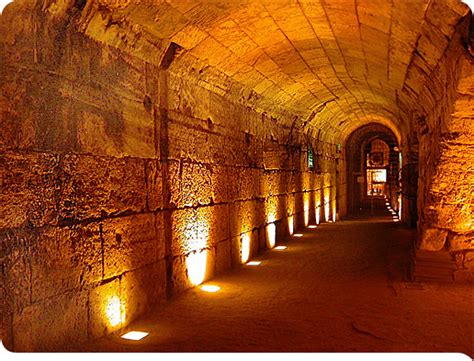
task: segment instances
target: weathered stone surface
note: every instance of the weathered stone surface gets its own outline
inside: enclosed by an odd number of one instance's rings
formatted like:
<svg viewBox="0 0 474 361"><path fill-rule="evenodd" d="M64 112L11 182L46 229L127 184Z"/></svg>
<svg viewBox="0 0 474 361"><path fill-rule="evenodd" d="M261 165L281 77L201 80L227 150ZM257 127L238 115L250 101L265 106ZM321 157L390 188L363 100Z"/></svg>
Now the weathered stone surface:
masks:
<svg viewBox="0 0 474 361"><path fill-rule="evenodd" d="M470 251L465 253L463 261L463 268L470 270L472 272L474 269L474 252Z"/></svg>
<svg viewBox="0 0 474 361"><path fill-rule="evenodd" d="M130 212L141 212L145 210L146 206L147 192L145 170L145 165L142 159L134 158L106 158L90 156L66 155L62 161L60 177L62 181L59 216L64 221L73 221L99 217Z"/></svg>
<svg viewBox="0 0 474 361"><path fill-rule="evenodd" d="M217 205L207 207L191 208L174 211L172 215L172 255L186 254L192 251L200 250L214 245L223 240L229 238L229 216L228 205Z"/></svg>
<svg viewBox="0 0 474 361"><path fill-rule="evenodd" d="M226 240L220 242L216 244L216 273L218 274L226 271L231 268L232 263L231 256L231 251L230 240Z"/></svg>
<svg viewBox="0 0 474 361"><path fill-rule="evenodd" d="M468 23L460 21L467 12L465 6L436 0L426 4L359 2L352 8L337 2L276 3L268 0L246 3L122 2L102 0L98 2L50 1L44 4L27 0L14 2L5 9L0 24L0 151L0 256L4 270L5 295L13 321L16 349L63 349L67 343L97 337L120 329L162 297L166 287L176 294L194 285L190 278L206 279L242 262L242 238L250 237L250 258L265 248L265 224L275 221L278 241L303 224L306 212L320 211L320 222L333 216L337 202L339 216L344 215L346 194L344 154L336 161L336 144L343 143L354 130L373 120L390 128L407 152L415 133L419 142L420 184L419 191L421 246L439 250L448 242L462 269L471 267L471 241L466 235L472 228L472 86L472 61L463 52ZM204 252L206 256L201 276L190 275L189 259ZM307 170L307 144L315 146L315 171Z"/></svg>
<svg viewBox="0 0 474 361"><path fill-rule="evenodd" d="M213 169L212 165L199 163L187 160L183 160L178 163L174 162L170 162L170 178L171 202L176 206L181 208L185 207L209 204L214 201L215 195L214 189L215 183L213 175Z"/></svg>
<svg viewBox="0 0 474 361"><path fill-rule="evenodd" d="M102 277L102 246L99 223L89 225L57 228L53 227L44 228L37 232L30 248L32 302L38 302L74 290L78 290L82 288L101 281Z"/></svg>
<svg viewBox="0 0 474 361"><path fill-rule="evenodd" d="M433 228L429 228L422 231L420 238L420 247L425 250L434 251L438 251L444 248L448 232L444 230Z"/></svg>
<svg viewBox="0 0 474 361"><path fill-rule="evenodd" d="M172 286L174 292L179 293L187 289L203 282L215 276L216 252L214 247L209 247L205 249L193 251L185 255L174 257L172 261ZM189 261L192 257L193 261Z"/></svg>
<svg viewBox="0 0 474 361"><path fill-rule="evenodd" d="M101 234L103 245L104 279L106 279L123 274L124 272L137 269L155 263L159 260L164 258L164 242L163 225L161 221L157 221L153 213L143 214L109 219L101 222Z"/></svg>
<svg viewBox="0 0 474 361"><path fill-rule="evenodd" d="M0 218L0 229L13 228L31 226L41 226L47 224L54 224L57 220L57 208L56 201L57 188L59 184L57 177L59 162L58 156L46 153L26 154L8 152L0 154L0 172L1 186L2 190L0 194L0 213L3 215Z"/></svg>
<svg viewBox="0 0 474 361"><path fill-rule="evenodd" d="M95 287L89 291L88 312L88 335L92 338L98 338L118 330L123 327L127 319L123 297L121 293L120 282L120 278L116 278Z"/></svg>
<svg viewBox="0 0 474 361"><path fill-rule="evenodd" d="M120 282L120 289L121 299L124 303L124 312L126 316L126 322L129 323L137 317L150 309L150 307L164 301L166 293L166 266L165 261L160 261L156 263L147 265L141 268L125 273Z"/></svg>
<svg viewBox="0 0 474 361"><path fill-rule="evenodd" d="M31 350L44 351L49 350L66 351L71 350L72 346L77 344L86 342L88 338L88 303L87 292L69 292L46 300L44 302L31 305L22 310L21 312L14 314L13 321L13 349L16 351L27 351Z"/></svg>
<svg viewBox="0 0 474 361"><path fill-rule="evenodd" d="M155 211L163 208L163 203L165 195L163 193L163 180L162 165L159 161L155 160L148 160L145 165L146 182L147 188L147 208L151 211Z"/></svg>
<svg viewBox="0 0 474 361"><path fill-rule="evenodd" d="M2 279L4 283L1 286L4 292L5 298L2 302L4 307L4 312L11 315L20 311L31 303L32 294L31 285L31 275L30 248L37 238L34 232L23 229L17 230L0 231L0 250L2 262Z"/></svg>
<svg viewBox="0 0 474 361"><path fill-rule="evenodd" d="M237 236L243 232L247 232L253 229L256 225L260 225L266 223L264 215L264 205L262 201L258 200L253 200L249 201L245 201L237 202L230 204L229 209L230 231L230 236Z"/></svg>
<svg viewBox="0 0 474 361"><path fill-rule="evenodd" d="M468 250L474 249L474 236L472 233L468 234L454 234L452 233L448 235L449 250L453 251Z"/></svg>

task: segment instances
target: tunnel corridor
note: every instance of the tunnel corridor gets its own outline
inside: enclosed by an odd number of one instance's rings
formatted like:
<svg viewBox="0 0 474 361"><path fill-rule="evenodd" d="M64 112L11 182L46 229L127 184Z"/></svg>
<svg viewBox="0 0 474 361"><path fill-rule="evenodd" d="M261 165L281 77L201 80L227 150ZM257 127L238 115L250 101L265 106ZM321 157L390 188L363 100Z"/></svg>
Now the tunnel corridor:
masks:
<svg viewBox="0 0 474 361"><path fill-rule="evenodd" d="M337 223L326 223L317 227L301 230L302 237L290 237L280 244L288 247L284 250L271 250L257 256L252 261L262 262L258 265L246 265L215 278L204 284L221 287L218 291L209 293L198 287L188 291L141 317L118 334L104 338L82 347L85 351L172 352L226 352L230 351L249 352L362 352L462 352L472 356L472 288L468 285L423 284L408 282L411 244L416 232L393 221L391 213L385 212L374 217L369 215L356 217ZM119 337L131 330L150 333L140 341L125 340Z"/></svg>
<svg viewBox="0 0 474 361"><path fill-rule="evenodd" d="M460 0L29 0L0 1L0 339L7 349L18 352L78 350L163 351L191 350L326 351L457 351L472 354L472 283L474 279L474 22L471 8ZM151 335L137 343L122 341L122 332L137 327L147 329ZM215 283L222 289L206 294L201 287Z"/></svg>

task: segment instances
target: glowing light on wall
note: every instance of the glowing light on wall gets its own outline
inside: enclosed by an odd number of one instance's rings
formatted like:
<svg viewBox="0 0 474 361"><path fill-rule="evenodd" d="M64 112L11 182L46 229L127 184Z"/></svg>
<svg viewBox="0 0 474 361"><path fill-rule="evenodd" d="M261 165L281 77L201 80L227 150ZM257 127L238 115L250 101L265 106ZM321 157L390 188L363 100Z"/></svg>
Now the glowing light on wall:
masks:
<svg viewBox="0 0 474 361"><path fill-rule="evenodd" d="M207 263L207 250L203 250L200 252L195 252L188 255L186 259L186 264L188 275L189 280L192 285L196 286L200 284L204 281L206 275Z"/></svg>
<svg viewBox="0 0 474 361"><path fill-rule="evenodd" d="M200 289L206 292L213 293L217 292L222 288L216 285L203 285L199 287L201 288Z"/></svg>
<svg viewBox="0 0 474 361"><path fill-rule="evenodd" d="M315 216L315 218L316 224L320 224L320 217L321 209L319 205L316 209Z"/></svg>
<svg viewBox="0 0 474 361"><path fill-rule="evenodd" d="M181 234L182 240L181 240L183 248L185 248L187 254L185 262L189 281L193 286L197 286L203 282L207 274L208 252L207 248L209 247L209 214L204 213L200 214L191 211L187 216L182 225L183 229Z"/></svg>
<svg viewBox="0 0 474 361"><path fill-rule="evenodd" d="M293 216L289 216L288 219L288 231L290 235L293 235L294 231L294 218Z"/></svg>
<svg viewBox="0 0 474 361"><path fill-rule="evenodd" d="M272 248L275 246L276 242L276 225L273 223L269 223L266 228L267 238L267 244L268 248Z"/></svg>
<svg viewBox="0 0 474 361"><path fill-rule="evenodd" d="M131 331L121 336L121 338L129 340L138 341L144 338L150 334L146 332L136 331Z"/></svg>
<svg viewBox="0 0 474 361"><path fill-rule="evenodd" d="M273 201L266 204L267 223L272 223L276 220L277 208L277 201Z"/></svg>
<svg viewBox="0 0 474 361"><path fill-rule="evenodd" d="M330 203L328 202L326 203L325 204L325 219L328 221L332 220L330 218Z"/></svg>
<svg viewBox="0 0 474 361"><path fill-rule="evenodd" d="M273 249L277 250L286 250L287 248L287 246L278 246Z"/></svg>
<svg viewBox="0 0 474 361"><path fill-rule="evenodd" d="M402 200L401 195L399 195L398 200L398 209L399 207L398 211L399 217L401 220L402 214Z"/></svg>
<svg viewBox="0 0 474 361"><path fill-rule="evenodd" d="M325 181L324 197L324 210L325 212L324 217L325 221L329 221L331 220L330 209L330 203L331 199L330 194L331 192L330 185L329 181Z"/></svg>
<svg viewBox="0 0 474 361"><path fill-rule="evenodd" d="M317 226L315 225L309 225L308 228L313 229L317 228Z"/></svg>
<svg viewBox="0 0 474 361"><path fill-rule="evenodd" d="M250 258L251 241L250 238L249 233L245 233L241 235L240 245L241 259L242 264L243 263L247 263Z"/></svg>
<svg viewBox="0 0 474 361"><path fill-rule="evenodd" d="M294 237L303 237L303 234L299 233L295 234L294 233Z"/></svg>
<svg viewBox="0 0 474 361"><path fill-rule="evenodd" d="M121 301L119 297L114 294L107 299L105 309L105 314L110 326L115 327L125 322L125 308Z"/></svg>
<svg viewBox="0 0 474 361"><path fill-rule="evenodd" d="M336 222L337 214L336 206L334 204L333 208L333 212L332 217L333 222Z"/></svg>
<svg viewBox="0 0 474 361"><path fill-rule="evenodd" d="M306 193L304 195L304 223L305 227L307 227L309 223L309 195L310 194Z"/></svg>
<svg viewBox="0 0 474 361"><path fill-rule="evenodd" d="M262 263L259 261L251 261L246 264L248 266L258 266Z"/></svg>

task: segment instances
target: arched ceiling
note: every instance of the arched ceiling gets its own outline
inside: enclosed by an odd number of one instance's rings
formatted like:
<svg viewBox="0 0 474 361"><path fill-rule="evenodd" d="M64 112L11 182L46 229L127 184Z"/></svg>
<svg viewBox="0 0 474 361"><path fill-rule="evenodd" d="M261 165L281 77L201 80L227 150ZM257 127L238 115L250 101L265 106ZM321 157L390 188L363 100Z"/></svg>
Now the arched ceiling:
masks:
<svg viewBox="0 0 474 361"><path fill-rule="evenodd" d="M192 66L200 67L200 73L208 68L218 71L255 94L269 107L277 104L312 125L330 132L348 132L371 121L380 121L403 133L410 130L403 112L411 110L425 78L419 76L420 70L429 75L439 61L455 31L455 26L468 12L468 7L457 0L242 0L170 0L166 1L140 0L101 0L89 2L82 20L86 34L111 45L124 48L152 62L172 42L184 49L172 65L175 72ZM225 86L221 86L222 92L226 92Z"/></svg>

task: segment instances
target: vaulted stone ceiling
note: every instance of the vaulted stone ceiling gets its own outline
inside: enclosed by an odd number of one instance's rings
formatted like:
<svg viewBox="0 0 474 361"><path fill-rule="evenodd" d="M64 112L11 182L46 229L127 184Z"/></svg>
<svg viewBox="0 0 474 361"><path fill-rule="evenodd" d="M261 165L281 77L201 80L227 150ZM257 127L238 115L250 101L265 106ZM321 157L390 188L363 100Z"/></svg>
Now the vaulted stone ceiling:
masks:
<svg viewBox="0 0 474 361"><path fill-rule="evenodd" d="M158 64L171 41L182 48L172 67L172 71L188 71L191 67L203 80L208 75L208 82L221 94L231 93L230 83L235 82L249 91L247 101L253 97L263 110L281 107L298 118L328 132L348 134L361 125L375 120L388 125L399 134L411 131L404 114L413 110L417 96L444 52L459 20L468 13L468 7L457 0L319 0L315 0L193 1L175 0L165 1L136 0L132 1L102 0L86 8L82 20L84 30L88 35Z"/></svg>

